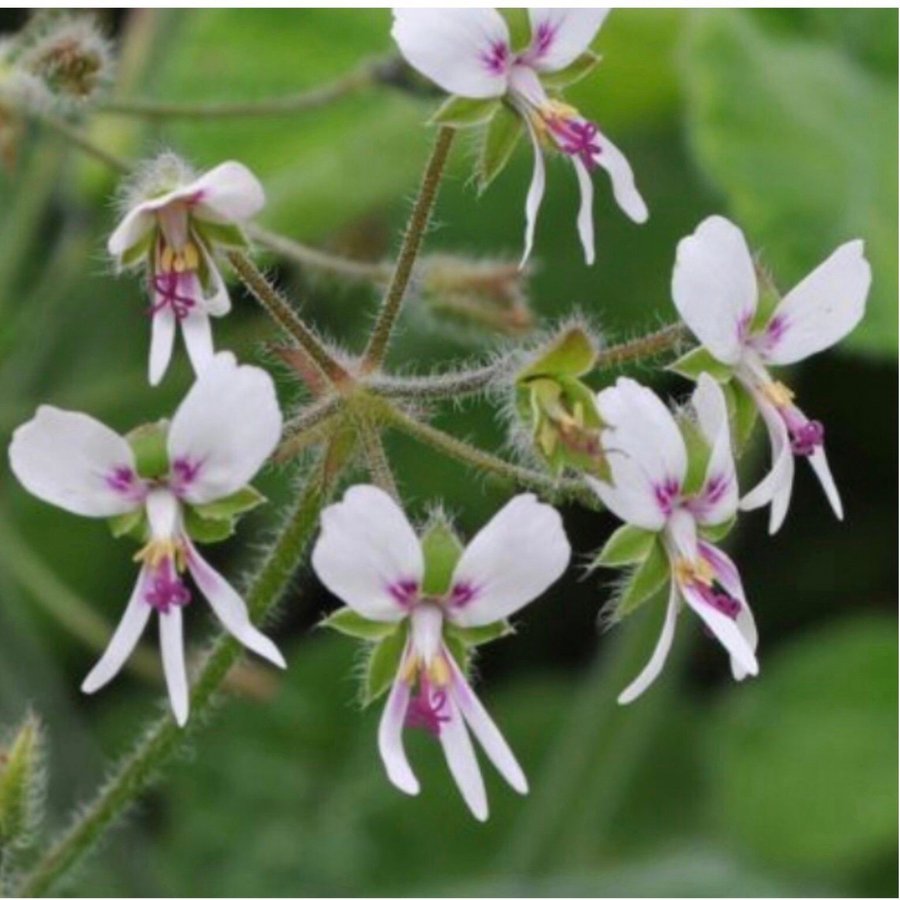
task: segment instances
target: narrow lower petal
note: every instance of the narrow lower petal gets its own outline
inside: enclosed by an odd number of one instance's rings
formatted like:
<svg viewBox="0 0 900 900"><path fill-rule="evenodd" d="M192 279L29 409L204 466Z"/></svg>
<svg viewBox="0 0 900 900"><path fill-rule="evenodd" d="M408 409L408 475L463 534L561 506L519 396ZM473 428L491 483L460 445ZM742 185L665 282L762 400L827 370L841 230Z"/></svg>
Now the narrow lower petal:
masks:
<svg viewBox="0 0 900 900"><path fill-rule="evenodd" d="M667 603L663 625L659 638L650 659L645 667L629 686L622 691L618 698L618 704L625 705L631 703L644 693L652 684L660 674L672 647L680 603L676 584L673 577L671 584L669 598Z"/></svg>
<svg viewBox="0 0 900 900"><path fill-rule="evenodd" d="M202 242L198 242L205 260L212 284L212 295L204 297L204 307L207 314L211 316L220 317L225 315L231 310L231 301L229 292L217 264Z"/></svg>
<svg viewBox="0 0 900 900"><path fill-rule="evenodd" d="M532 125L526 119L526 125L533 146L534 156L534 165L533 174L526 200L525 213L526 220L524 252L520 264L520 268L524 267L532 252L537 219L545 190L546 179L544 158L537 136Z"/></svg>
<svg viewBox="0 0 900 900"><path fill-rule="evenodd" d="M395 680L384 708L378 729L378 743L379 751L389 779L394 786L405 793L416 796L420 790L420 785L409 764L403 742L403 734L411 690L409 683L403 678L398 676ZM403 657L405 662L409 651L408 647Z"/></svg>
<svg viewBox="0 0 900 900"><path fill-rule="evenodd" d="M472 743L460 712L452 696L449 703L449 715L440 730L439 737L450 771L465 802L477 820L486 821L488 817L488 806L485 788Z"/></svg>
<svg viewBox="0 0 900 900"><path fill-rule="evenodd" d="M150 384L155 387L160 383L166 372L172 356L176 327L176 317L171 307L164 306L152 312L151 329L151 340L148 375Z"/></svg>
<svg viewBox="0 0 900 900"><path fill-rule="evenodd" d="M593 184L590 174L584 164L578 158L573 158L572 161L578 181L580 194L580 202L577 225L579 235L584 251L586 265L593 265L595 258L595 243L593 213Z"/></svg>
<svg viewBox="0 0 900 900"><path fill-rule="evenodd" d="M451 670L451 692L456 705L490 760L512 788L522 795L527 794L528 788L527 779L509 746L495 723L479 700L456 663L451 653L445 651L444 656Z"/></svg>
<svg viewBox="0 0 900 900"><path fill-rule="evenodd" d="M125 611L102 656L83 681L81 689L84 693L91 694L103 687L116 676L133 651L143 632L153 608L144 598L147 576L146 570L142 568Z"/></svg>
<svg viewBox="0 0 900 900"><path fill-rule="evenodd" d="M159 614L160 644L164 673L173 714L179 726L185 726L189 712L189 695L183 642L181 609L174 605L167 612Z"/></svg>
<svg viewBox="0 0 900 900"><path fill-rule="evenodd" d="M642 224L647 221L649 215L647 207L636 186L632 169L624 155L610 140L601 133L597 135L596 140L600 148L600 153L596 158L599 165L605 169L610 177L614 198L621 209L634 223Z"/></svg>
<svg viewBox="0 0 900 900"><path fill-rule="evenodd" d="M196 375L200 375L211 362L214 356L214 350L211 323L206 310L198 308L181 320L182 335L193 368Z"/></svg>
<svg viewBox="0 0 900 900"><path fill-rule="evenodd" d="M842 521L844 517L842 501L828 462L824 447L819 447L807 458L823 489L837 519Z"/></svg>
<svg viewBox="0 0 900 900"><path fill-rule="evenodd" d="M280 668L286 668L286 662L275 644L251 623L245 602L225 578L203 559L192 544L188 542L187 562L189 570L197 586L206 598L214 612L224 627L247 648Z"/></svg>

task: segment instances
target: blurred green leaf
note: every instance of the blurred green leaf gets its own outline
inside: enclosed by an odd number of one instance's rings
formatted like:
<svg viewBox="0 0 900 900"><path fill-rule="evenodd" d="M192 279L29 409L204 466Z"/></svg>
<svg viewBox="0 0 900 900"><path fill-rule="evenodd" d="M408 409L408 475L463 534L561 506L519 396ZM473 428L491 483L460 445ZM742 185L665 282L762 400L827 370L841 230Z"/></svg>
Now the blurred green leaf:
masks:
<svg viewBox="0 0 900 900"><path fill-rule="evenodd" d="M701 167L723 192L739 224L747 230L751 244L762 249L783 288L790 288L842 243L856 237L864 238L873 270L873 285L866 317L845 345L867 353L895 357L897 349L897 144L889 135L897 134L897 92L834 49L808 41L789 41L767 35L745 14L732 10L695 14L683 58L691 142Z"/></svg>

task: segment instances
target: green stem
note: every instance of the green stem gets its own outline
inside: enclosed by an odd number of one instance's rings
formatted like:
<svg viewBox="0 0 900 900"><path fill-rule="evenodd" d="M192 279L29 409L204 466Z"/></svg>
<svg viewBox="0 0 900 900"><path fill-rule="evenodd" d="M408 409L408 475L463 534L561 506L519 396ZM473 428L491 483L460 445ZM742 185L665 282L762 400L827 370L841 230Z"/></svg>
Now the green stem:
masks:
<svg viewBox="0 0 900 900"><path fill-rule="evenodd" d="M496 362L474 369L427 376L398 377L386 375L377 375L366 381L366 387L375 394L389 398L412 400L454 399L464 396L480 393L495 384L509 369L509 359L501 359Z"/></svg>
<svg viewBox="0 0 900 900"><path fill-rule="evenodd" d="M230 670L241 657L243 647L229 635L223 634L214 641L198 673L191 692L192 719L184 729L179 728L168 710L158 718L117 766L94 800L84 807L70 827L40 859L19 885L19 896L34 897L50 894L66 874L88 854L98 840L129 808L141 793L158 775L161 769L209 717L203 715L211 706ZM331 495L336 478L327 478L317 469L260 567L247 594L247 602L251 617L257 623L263 621L275 605L296 567L316 527L320 511Z"/></svg>
<svg viewBox="0 0 900 900"><path fill-rule="evenodd" d="M228 260L243 283L278 325L290 336L295 339L301 348L324 377L333 384L338 384L349 380L349 374L332 356L325 346L309 327L301 320L288 301L267 279L246 254L236 251L230 251L227 255Z"/></svg>
<svg viewBox="0 0 900 900"><path fill-rule="evenodd" d="M389 463L381 437L375 426L363 420L356 418L364 458L373 483L391 495L395 500L400 501L400 497L394 476Z"/></svg>
<svg viewBox="0 0 900 900"><path fill-rule="evenodd" d="M126 161L116 156L92 140L80 130L61 118L49 113L41 113L35 117L37 121L54 133L85 153L110 168L122 174L128 174L131 170L131 165Z"/></svg>
<svg viewBox="0 0 900 900"><path fill-rule="evenodd" d="M638 338L608 347L599 353L595 365L595 369L602 370L648 359L674 349L688 337L689 333L683 323L677 322Z"/></svg>
<svg viewBox="0 0 900 900"><path fill-rule="evenodd" d="M384 361L396 322L402 307L411 275L426 232L455 133L454 128L440 127L432 151L424 171L418 195L408 222L395 268L383 299L374 328L363 356L362 371L372 371L378 369Z"/></svg>

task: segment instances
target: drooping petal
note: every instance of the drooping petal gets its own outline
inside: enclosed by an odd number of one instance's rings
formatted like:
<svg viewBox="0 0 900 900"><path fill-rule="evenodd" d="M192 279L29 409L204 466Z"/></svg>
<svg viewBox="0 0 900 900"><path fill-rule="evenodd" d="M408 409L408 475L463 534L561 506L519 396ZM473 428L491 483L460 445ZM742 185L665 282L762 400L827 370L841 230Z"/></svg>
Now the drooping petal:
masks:
<svg viewBox="0 0 900 900"><path fill-rule="evenodd" d="M587 169L580 159L573 158L572 161L579 185L580 201L577 223L578 233L582 244L587 265L593 265L595 258L595 245L593 211L593 182Z"/></svg>
<svg viewBox="0 0 900 900"><path fill-rule="evenodd" d="M756 309L758 295L756 277L752 258L742 231L724 217L712 216L702 222L692 235L681 240L678 246L672 281L672 293L675 304L683 320L704 346L721 362L734 365L739 359L748 328Z"/></svg>
<svg viewBox="0 0 900 900"><path fill-rule="evenodd" d="M199 218L218 222L233 223L243 222L255 216L265 205L265 195L262 185L253 173L244 165L235 161L227 161L206 172L184 190L190 193L192 214Z"/></svg>
<svg viewBox="0 0 900 900"><path fill-rule="evenodd" d="M347 490L342 501L326 508L321 515L321 532L312 554L312 566L322 583L334 594L361 615L377 621L397 621L408 614L422 582L424 563L419 540L403 512L386 492L369 485L358 485Z"/></svg>
<svg viewBox="0 0 900 900"><path fill-rule="evenodd" d="M640 673L620 694L618 698L618 704L625 705L631 703L644 693L652 684L661 673L672 646L680 603L677 587L673 578L670 587L670 592L662 628L658 641L650 658L644 669Z"/></svg>
<svg viewBox="0 0 900 900"><path fill-rule="evenodd" d="M702 373L692 397L692 402L703 436L711 450L703 485L697 496L691 499L689 507L699 522L708 525L722 524L736 514L738 501L738 485L732 448L728 411L724 394L718 382L706 373Z"/></svg>
<svg viewBox="0 0 900 900"><path fill-rule="evenodd" d="M380 754L389 779L398 789L412 796L420 792L420 785L409 764L403 742L403 734L411 689L409 683L403 678L398 676L394 682L383 711L378 729L378 745ZM402 658L407 659L409 647Z"/></svg>
<svg viewBox="0 0 900 900"><path fill-rule="evenodd" d="M199 375L175 414L168 433L168 449L175 482L180 496L189 503L205 503L229 495L248 484L275 448L281 433L282 419L272 379L264 370L252 366L238 365L232 353L218 353Z"/></svg>
<svg viewBox="0 0 900 900"><path fill-rule="evenodd" d="M533 174L526 199L525 214L526 221L525 232L525 244L522 258L520 262L520 268L524 267L530 257L533 247L537 219L545 190L546 181L545 166L542 150L536 133L531 123L526 120L526 126L533 146L534 158Z"/></svg>
<svg viewBox="0 0 900 900"><path fill-rule="evenodd" d="M485 787L472 744L461 713L451 694L446 707L447 714L440 728L439 737L449 769L464 800L472 813L478 821L486 821L488 817L488 807Z"/></svg>
<svg viewBox="0 0 900 900"><path fill-rule="evenodd" d="M472 98L499 97L506 91L508 70L511 63L509 32L503 17L493 8L404 8L394 10L392 36L409 64L449 93Z"/></svg>
<svg viewBox="0 0 900 900"><path fill-rule="evenodd" d="M78 515L100 518L112 517L135 509L143 501L144 487L136 472L134 455L127 441L103 424L85 414L66 411L50 406L41 406L31 420L15 430L9 450L10 467L26 490L45 501Z"/></svg>
<svg viewBox="0 0 900 900"><path fill-rule="evenodd" d="M506 618L539 596L562 575L569 563L571 551L559 514L553 507L539 502L533 494L522 494L509 501L468 544L454 571L451 590L447 600L447 614L458 624L465 627L480 626Z"/></svg>
<svg viewBox="0 0 900 900"><path fill-rule="evenodd" d="M470 686L451 653L445 651L444 656L451 670L451 692L456 705L464 719L491 761L510 786L520 794L526 794L528 790L527 780L517 760L499 729Z"/></svg>
<svg viewBox="0 0 900 900"><path fill-rule="evenodd" d="M204 258L210 277L212 291L209 296L204 296L204 306L208 315L218 317L226 315L231 310L231 302L230 295L219 268L216 262L201 242L200 251Z"/></svg>
<svg viewBox="0 0 900 900"><path fill-rule="evenodd" d="M152 210L146 208L144 204L139 204L128 211L107 240L107 252L117 260L131 248L144 238L155 224L155 217Z"/></svg>
<svg viewBox="0 0 900 900"><path fill-rule="evenodd" d="M183 727L187 721L189 713L189 693L185 662L182 627L182 614L180 606L171 606L166 613L159 613L160 645L164 674L173 713L178 725Z"/></svg>
<svg viewBox="0 0 900 900"><path fill-rule="evenodd" d="M647 207L636 186L632 169L625 156L604 134L598 133L595 139L601 150L596 159L600 166L605 169L610 178L615 200L624 213L636 223L641 224L647 221L649 215Z"/></svg>
<svg viewBox="0 0 900 900"><path fill-rule="evenodd" d="M819 446L808 458L810 465L815 473L838 520L843 520L843 507L840 495L828 462L824 446Z"/></svg>
<svg viewBox="0 0 900 900"><path fill-rule="evenodd" d="M147 576L146 570L142 568L125 611L102 656L83 681L80 689L85 693L91 694L103 687L116 676L133 651L145 628L153 608L144 598Z"/></svg>
<svg viewBox="0 0 900 900"><path fill-rule="evenodd" d="M187 541L187 565L196 585L206 598L215 614L226 629L247 648L280 668L286 668L286 662L274 642L252 624L245 602L237 592L220 573L215 570L197 551L194 545Z"/></svg>
<svg viewBox="0 0 900 900"><path fill-rule="evenodd" d="M608 8L589 9L555 8L529 8L532 36L531 45L524 55L523 61L541 71L553 72L565 68L589 48L609 12Z"/></svg>
<svg viewBox="0 0 900 900"><path fill-rule="evenodd" d="M151 385L156 386L160 383L166 372L172 356L176 329L176 317L172 309L168 305L155 310L152 314L151 327L151 338L148 377Z"/></svg>
<svg viewBox="0 0 900 900"><path fill-rule="evenodd" d="M852 331L863 317L871 280L871 268L864 255L864 241L855 240L843 245L783 298L760 338L759 353L767 363L781 365L792 364L832 346Z"/></svg>
<svg viewBox="0 0 900 900"><path fill-rule="evenodd" d="M184 341L194 372L198 377L214 359L214 352L211 323L206 310L202 308L198 308L191 311L185 318L181 319L181 328Z"/></svg>

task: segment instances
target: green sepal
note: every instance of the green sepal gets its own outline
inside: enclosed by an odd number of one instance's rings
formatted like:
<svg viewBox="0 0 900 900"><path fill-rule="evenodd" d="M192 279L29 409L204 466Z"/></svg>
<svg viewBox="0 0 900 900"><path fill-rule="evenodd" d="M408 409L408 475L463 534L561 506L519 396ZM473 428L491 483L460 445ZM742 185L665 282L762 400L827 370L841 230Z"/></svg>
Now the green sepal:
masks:
<svg viewBox="0 0 900 900"><path fill-rule="evenodd" d="M444 639L451 638L456 640L465 647L471 648L480 646L515 633L515 629L505 619L487 625L467 628L448 623L444 627Z"/></svg>
<svg viewBox="0 0 900 900"><path fill-rule="evenodd" d="M156 479L161 478L168 474L170 466L167 447L168 420L161 421L140 426L129 433L126 438L135 456L136 467L138 475L145 479Z"/></svg>
<svg viewBox="0 0 900 900"><path fill-rule="evenodd" d="M422 595L429 597L444 597L450 589L452 576L463 550L463 546L447 520L439 519L427 528L421 540L424 563L424 572L422 584Z"/></svg>
<svg viewBox="0 0 900 900"><path fill-rule="evenodd" d="M472 645L467 645L456 633L449 633L445 630L443 637L444 645L451 655L459 667L465 677L469 678L471 662L473 657Z"/></svg>
<svg viewBox="0 0 900 900"><path fill-rule="evenodd" d="M733 369L715 358L706 348L701 346L691 350L669 365L667 369L693 381L698 380L700 375L705 372L722 384L729 382L733 375Z"/></svg>
<svg viewBox="0 0 900 900"><path fill-rule="evenodd" d="M751 393L739 382L735 381L723 388L731 422L734 445L736 455L740 455L751 437L758 418L758 407Z"/></svg>
<svg viewBox="0 0 900 900"><path fill-rule="evenodd" d="M621 590L615 600L611 619L617 623L632 613L661 590L669 580L671 576L667 554L660 540L656 540L643 562L628 575Z"/></svg>
<svg viewBox="0 0 900 900"><path fill-rule="evenodd" d="M209 520L230 520L242 515L266 502L266 497L254 488L248 485L225 497L206 504L194 505L190 508L201 518Z"/></svg>
<svg viewBox="0 0 900 900"><path fill-rule="evenodd" d="M565 376L578 377L588 374L594 367L597 356L597 349L591 337L581 327L573 326L552 340L538 359L519 373L516 380L520 382L543 376Z"/></svg>
<svg viewBox="0 0 900 900"><path fill-rule="evenodd" d="M468 128L482 125L490 121L503 104L498 98L476 99L455 96L451 96L444 102L429 120L429 124L447 126L455 128Z"/></svg>
<svg viewBox="0 0 900 900"><path fill-rule="evenodd" d="M348 607L342 607L320 621L319 626L329 628L347 636L371 642L379 642L392 635L400 626L401 622L378 622L363 617Z"/></svg>
<svg viewBox="0 0 900 900"><path fill-rule="evenodd" d="M363 681L360 693L360 702L365 707L381 697L390 687L398 673L408 634L408 627L404 624L374 645L366 661Z"/></svg>
<svg viewBox="0 0 900 900"><path fill-rule="evenodd" d="M590 568L600 567L615 568L632 566L642 562L651 553L657 538L657 533L628 524L619 527L611 536L593 562Z"/></svg>
<svg viewBox="0 0 900 900"><path fill-rule="evenodd" d="M483 192L503 170L510 160L524 128L522 117L506 104L501 104L498 110L484 130L476 168L476 177L479 194Z"/></svg>
<svg viewBox="0 0 900 900"><path fill-rule="evenodd" d="M686 496L691 496L699 492L704 485L712 450L696 421L683 414L679 419L678 424L683 437L687 453L687 470L682 483L682 493Z"/></svg>
<svg viewBox="0 0 900 900"><path fill-rule="evenodd" d="M733 516L724 522L716 525L702 525L697 528L700 536L711 543L719 543L728 535L736 523L737 517Z"/></svg>
<svg viewBox="0 0 900 900"><path fill-rule="evenodd" d="M107 523L114 538L129 537L141 543L145 542L149 537L149 528L144 507L140 506L136 509L108 519Z"/></svg>
<svg viewBox="0 0 900 900"><path fill-rule="evenodd" d="M192 223L197 232L204 238L207 245L216 244L225 247L243 249L248 247L249 243L241 228L237 225L226 223L220 223L194 218Z"/></svg>
<svg viewBox="0 0 900 900"><path fill-rule="evenodd" d="M185 506L183 513L184 526L190 538L196 542L206 544L222 542L232 536L235 530L235 518L218 519L214 518L204 518L197 514L196 510L190 506Z"/></svg>
<svg viewBox="0 0 900 900"><path fill-rule="evenodd" d="M22 849L33 839L36 826L42 817L46 774L43 733L40 721L33 713L28 713L22 723L0 749L0 847L5 852Z"/></svg>
<svg viewBox="0 0 900 900"><path fill-rule="evenodd" d="M157 234L155 228L151 228L134 244L123 252L120 262L122 267L129 268L144 263L149 263L150 255L156 239Z"/></svg>
<svg viewBox="0 0 900 900"><path fill-rule="evenodd" d="M530 18L526 9L517 7L515 8L502 8L498 10L506 22L510 36L510 47L515 48L524 48L530 45L532 37L532 31Z"/></svg>
<svg viewBox="0 0 900 900"><path fill-rule="evenodd" d="M542 74L540 80L547 89L551 91L561 90L580 81L592 72L601 61L601 56L588 50L584 52L565 68L555 72Z"/></svg>

